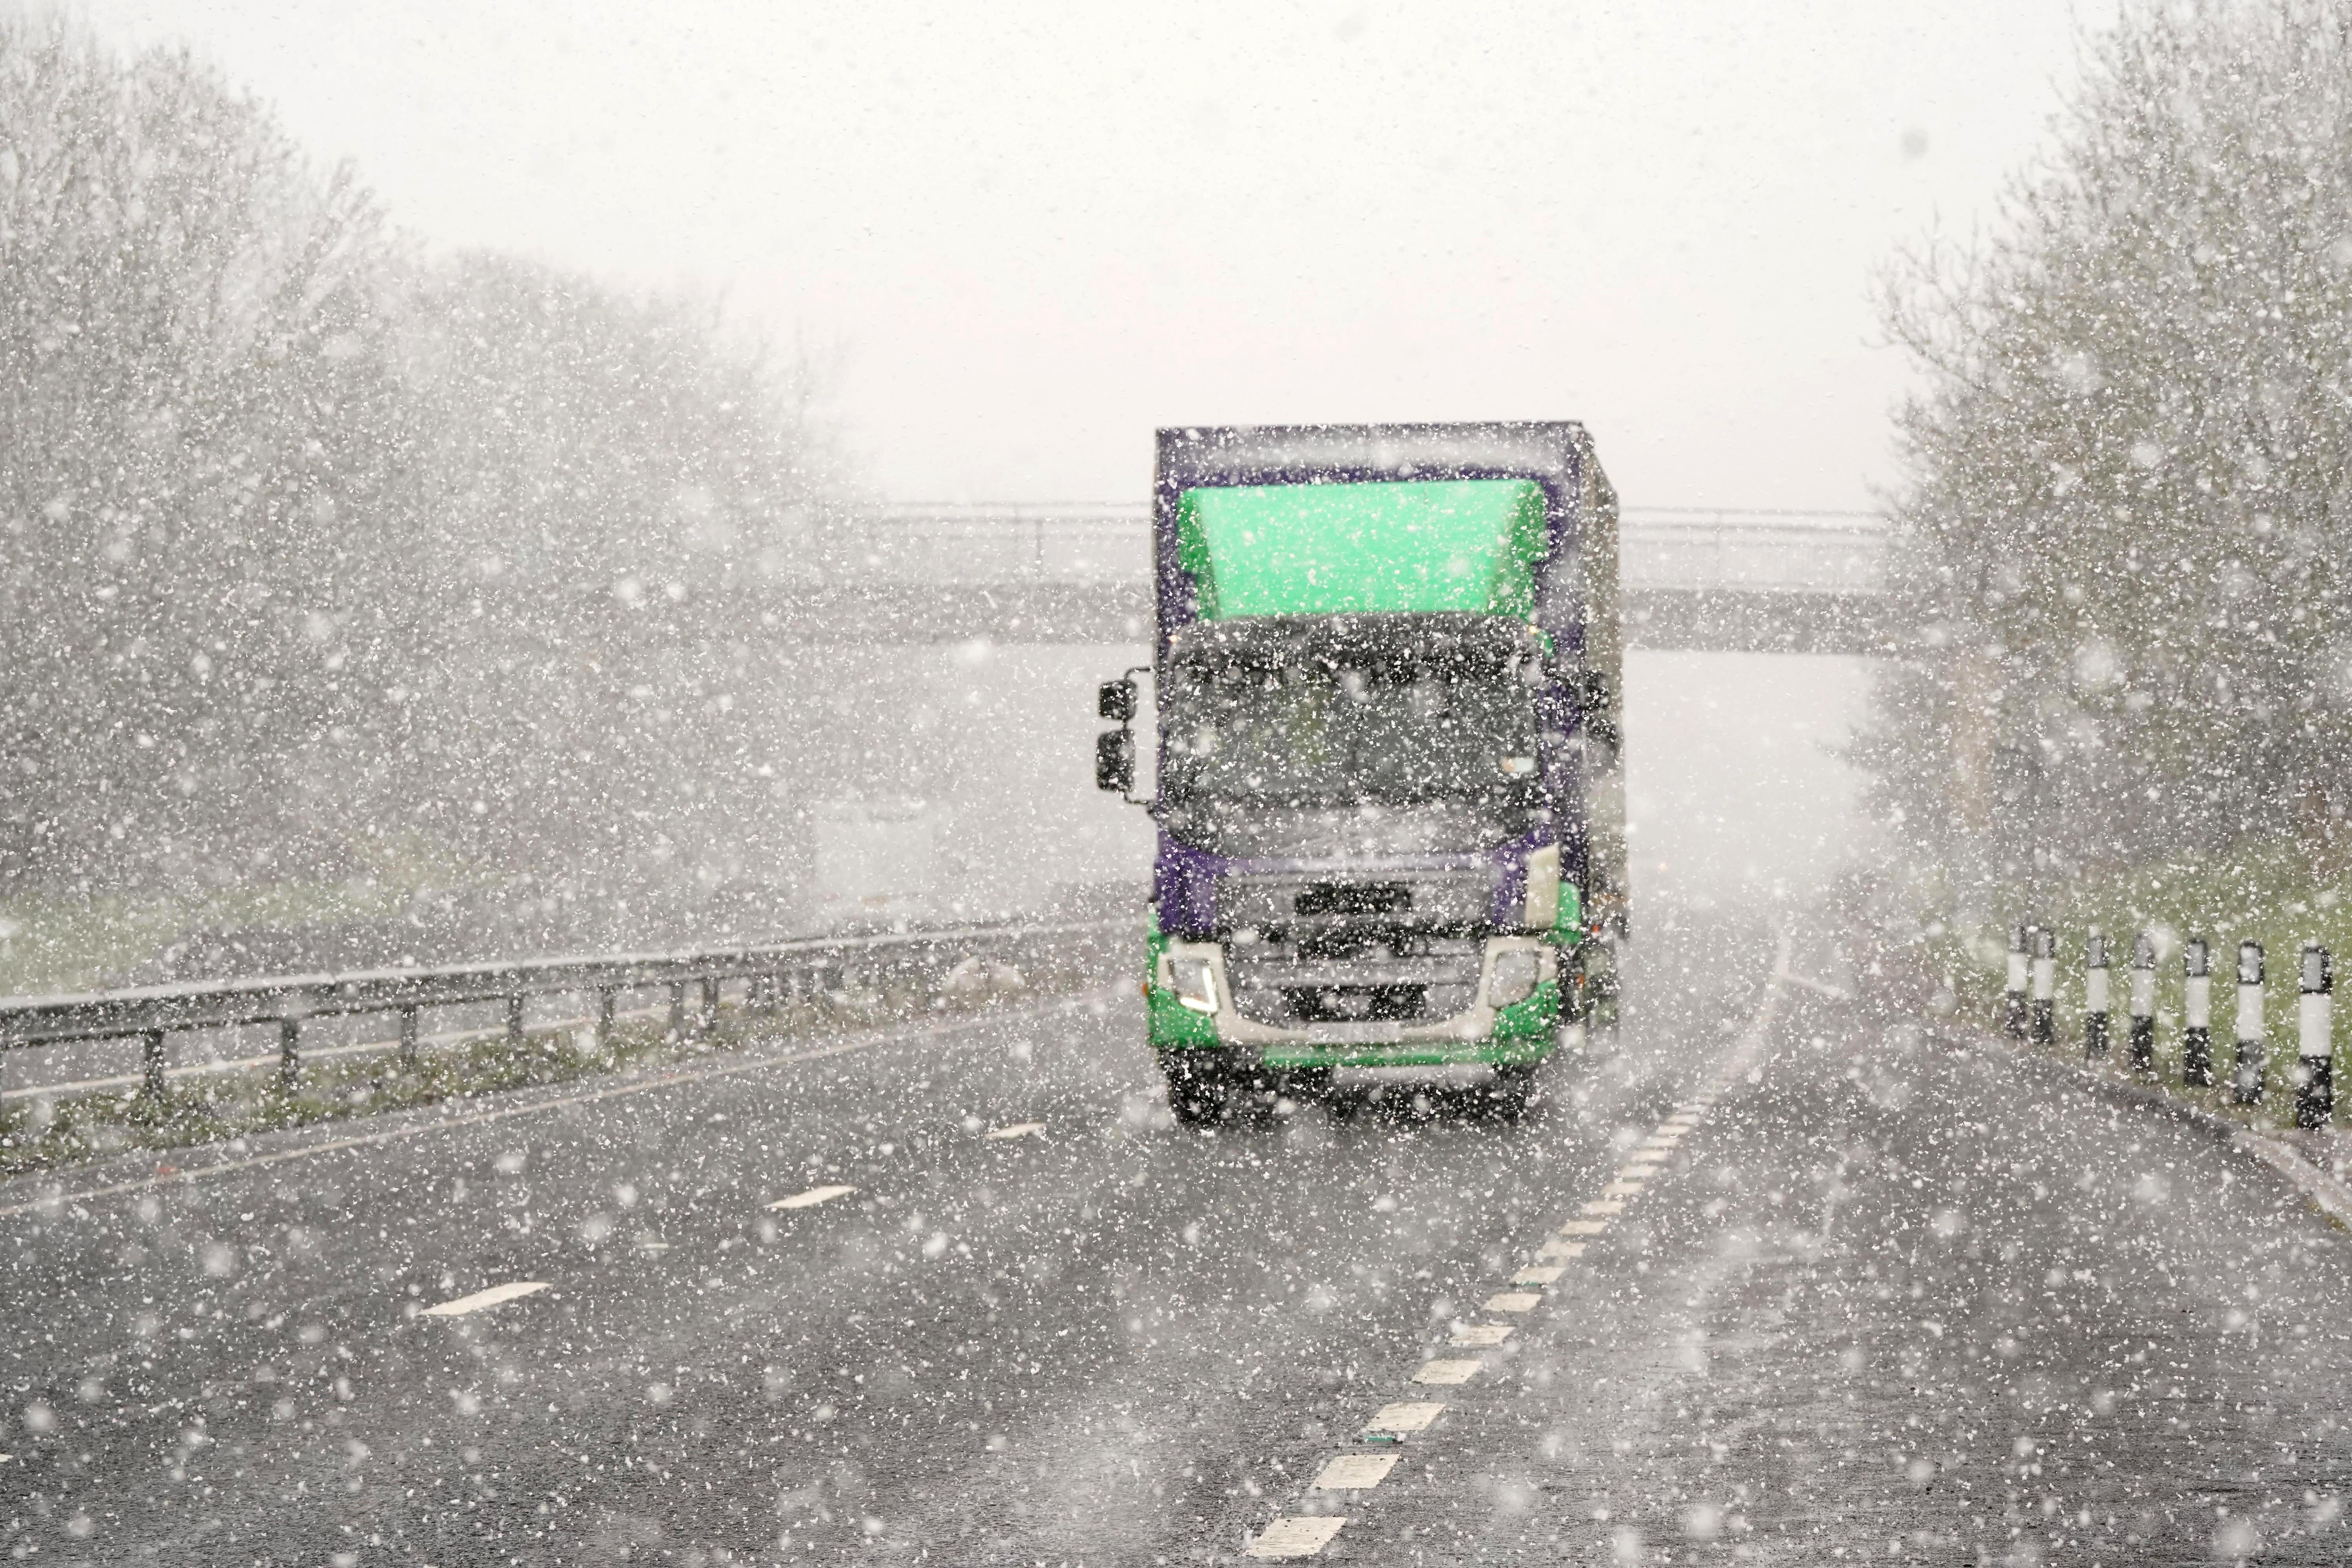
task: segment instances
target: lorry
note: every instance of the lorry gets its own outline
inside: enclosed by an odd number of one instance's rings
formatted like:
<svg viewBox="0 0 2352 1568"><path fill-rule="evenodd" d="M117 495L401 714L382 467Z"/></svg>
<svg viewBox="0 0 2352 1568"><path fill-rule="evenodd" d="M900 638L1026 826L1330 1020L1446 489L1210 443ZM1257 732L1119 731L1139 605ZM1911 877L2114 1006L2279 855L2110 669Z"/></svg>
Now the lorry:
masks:
<svg viewBox="0 0 2352 1568"><path fill-rule="evenodd" d="M1142 979L1150 1037L1180 1121L1212 1123L1248 1106L1359 1090L1393 1068L1465 1079L1507 1116L1531 1103L1545 1063L1615 1023L1615 947L1628 933L1616 499L1582 425L1560 422L1185 428L1159 431L1151 535L1156 614L1152 660L1097 689L1097 784L1134 799L1139 674L1152 679L1156 791L1147 805L1158 826Z"/></svg>

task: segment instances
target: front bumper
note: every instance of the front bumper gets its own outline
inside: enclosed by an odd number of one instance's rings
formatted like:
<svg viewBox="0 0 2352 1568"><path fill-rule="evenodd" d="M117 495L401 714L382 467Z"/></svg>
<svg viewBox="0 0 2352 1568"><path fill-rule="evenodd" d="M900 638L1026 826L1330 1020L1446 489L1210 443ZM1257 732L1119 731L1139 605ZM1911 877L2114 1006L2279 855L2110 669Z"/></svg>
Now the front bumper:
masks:
<svg viewBox="0 0 2352 1568"><path fill-rule="evenodd" d="M1532 936L1487 938L1473 1005L1445 1018L1411 1021L1320 1022L1285 1027L1245 1017L1237 1011L1221 943L1171 941L1155 942L1147 990L1152 1044L1160 1051L1221 1048L1247 1062L1279 1069L1472 1065L1531 1065L1547 1058L1556 1047L1560 996L1555 951L1549 942ZM1535 950L1540 976L1532 995L1499 1006L1489 1001L1496 958L1511 950ZM1177 995L1171 963L1177 959L1202 960L1212 966L1217 1006L1213 1014L1185 1007Z"/></svg>

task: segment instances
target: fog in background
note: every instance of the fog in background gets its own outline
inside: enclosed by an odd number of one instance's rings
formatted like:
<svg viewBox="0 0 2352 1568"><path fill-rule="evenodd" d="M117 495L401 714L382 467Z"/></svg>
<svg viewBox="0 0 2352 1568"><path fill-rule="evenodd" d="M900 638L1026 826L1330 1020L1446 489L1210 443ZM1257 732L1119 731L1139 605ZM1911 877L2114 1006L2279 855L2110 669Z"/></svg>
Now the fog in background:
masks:
<svg viewBox="0 0 2352 1568"><path fill-rule="evenodd" d="M173 5L100 2L55 16L128 71L146 49L147 100L81 184L35 159L22 190L66 194L47 295L16 313L26 419L71 428L10 480L20 782L1 816L0 969L9 988L771 934L815 927L1099 908L1145 875L1148 820L1087 788L1093 681L1142 658L1140 648L866 644L782 619L778 595L823 589L856 553L859 509L878 498L1140 499L1157 424L1580 417L1629 503L1856 509L1888 473L1885 413L1903 374L1872 323L1871 274L1901 239L1980 216L2053 108L2075 23L2055 8L1790 6L1768 19L1604 8L1321 6L1151 16L1040 9ZM1854 833L1844 745L1866 677L1853 661L1636 653L1629 716L1639 896L1710 904L1816 888ZM331 279L214 325L236 353L149 360L137 310L72 294L116 237L170 226L157 196L217 186L201 114L264 149L234 227L257 268ZM201 604L249 611L225 639ZM210 287L163 268L163 297Z"/></svg>
<svg viewBox="0 0 2352 1568"><path fill-rule="evenodd" d="M2021 0L1891 5L1819 0L1772 6L1330 3L1191 6L525 4L516 0L90 1L79 8L101 36L125 43L186 42L263 97L320 159L353 158L394 219L436 247L494 247L633 281L723 286L746 325L803 344L835 373L830 405L871 486L900 498L1100 499L1141 495L1155 424L1572 416L1591 423L1619 487L1633 503L1856 508L1889 472L1885 413L1904 373L1879 342L1868 279L1895 247L1936 225L1965 237L2035 143L2071 70L2075 26L2102 26L2114 7Z"/></svg>

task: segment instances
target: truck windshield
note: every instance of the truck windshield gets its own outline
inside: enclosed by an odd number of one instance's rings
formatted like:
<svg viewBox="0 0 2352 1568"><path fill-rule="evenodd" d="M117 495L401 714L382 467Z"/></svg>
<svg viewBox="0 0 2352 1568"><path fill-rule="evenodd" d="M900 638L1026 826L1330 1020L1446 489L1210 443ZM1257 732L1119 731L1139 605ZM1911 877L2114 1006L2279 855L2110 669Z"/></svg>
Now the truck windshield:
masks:
<svg viewBox="0 0 2352 1568"><path fill-rule="evenodd" d="M1299 805L1406 805L1440 801L1524 803L1538 788L1536 689L1540 657L1525 627L1475 616L1349 616L1332 623L1268 621L1191 628L1202 641L1171 659L1160 704L1166 742L1161 795L1172 805L1258 801Z"/></svg>

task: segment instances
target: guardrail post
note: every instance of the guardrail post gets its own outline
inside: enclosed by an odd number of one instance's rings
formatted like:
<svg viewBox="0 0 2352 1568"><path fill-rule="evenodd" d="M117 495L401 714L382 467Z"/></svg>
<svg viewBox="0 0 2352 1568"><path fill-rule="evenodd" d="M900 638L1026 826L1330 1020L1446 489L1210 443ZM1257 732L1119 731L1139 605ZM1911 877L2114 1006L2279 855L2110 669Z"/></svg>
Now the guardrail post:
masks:
<svg viewBox="0 0 2352 1568"><path fill-rule="evenodd" d="M159 1099L165 1094L167 1087L166 1036L163 1030L148 1030L142 1035L143 1077L142 1094L151 1099Z"/></svg>
<svg viewBox="0 0 2352 1568"><path fill-rule="evenodd" d="M2183 947L2184 1001L2184 1024L2181 1075L2184 1085L2207 1089L2214 1085L2211 1065L2210 1016L2210 946L2203 938L2190 938Z"/></svg>
<svg viewBox="0 0 2352 1568"><path fill-rule="evenodd" d="M2332 1121L2332 961L2327 950L2315 943L2304 946L2300 959L2296 1126L2308 1131L2326 1130Z"/></svg>
<svg viewBox="0 0 2352 1568"><path fill-rule="evenodd" d="M2086 947L2084 1049L2086 1061L2104 1058L2108 1051L2109 993L2110 977L2106 942L2103 933L2095 930L2088 934Z"/></svg>
<svg viewBox="0 0 2352 1568"><path fill-rule="evenodd" d="M683 981L670 983L667 1033L672 1040L682 1040L687 1035L686 984Z"/></svg>
<svg viewBox="0 0 2352 1568"><path fill-rule="evenodd" d="M2021 1040L2026 1038L2028 1024L2027 996L2028 984L2028 927L2021 921L2010 926L2004 1004L2004 1029L2010 1037Z"/></svg>
<svg viewBox="0 0 2352 1568"><path fill-rule="evenodd" d="M2239 943L2236 1023L2236 1064L2233 1080L2233 1102L2243 1107L2257 1104L2263 1099L2266 1074L2266 1048L2263 1013L2264 961L2260 943L2248 940Z"/></svg>
<svg viewBox="0 0 2352 1568"><path fill-rule="evenodd" d="M719 1009L721 981L719 976L704 977L700 984L700 1003L697 1026L698 1031L711 1029L717 1025Z"/></svg>
<svg viewBox="0 0 2352 1568"><path fill-rule="evenodd" d="M2035 1043L2046 1046L2054 1045L2054 989L2055 947L2054 932L2045 928L2036 928L2032 933L2031 1020L2032 1037Z"/></svg>
<svg viewBox="0 0 2352 1568"><path fill-rule="evenodd" d="M300 1025L297 1017L289 1016L279 1019L280 1041L278 1075L280 1087L289 1092L298 1088L299 1072L299 1049Z"/></svg>
<svg viewBox="0 0 2352 1568"><path fill-rule="evenodd" d="M413 1005L400 1007L400 1026L398 1048L398 1060L403 1068L414 1068L418 1062L421 1037L420 1009Z"/></svg>
<svg viewBox="0 0 2352 1568"><path fill-rule="evenodd" d="M613 1027L616 1007L616 991L608 987L599 989L594 1025L594 1042L597 1049L601 1051L607 1047Z"/></svg>
<svg viewBox="0 0 2352 1568"><path fill-rule="evenodd" d="M2129 986L2130 1030L2128 1054L2130 1070L2136 1075L2147 1076L2153 1074L2156 945L2152 934L2144 931L2136 935Z"/></svg>
<svg viewBox="0 0 2352 1568"><path fill-rule="evenodd" d="M509 1046L519 1047L526 1042L525 1016L525 997L522 993L509 994L506 1000L506 1035Z"/></svg>

